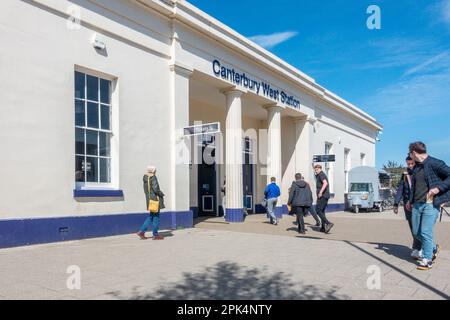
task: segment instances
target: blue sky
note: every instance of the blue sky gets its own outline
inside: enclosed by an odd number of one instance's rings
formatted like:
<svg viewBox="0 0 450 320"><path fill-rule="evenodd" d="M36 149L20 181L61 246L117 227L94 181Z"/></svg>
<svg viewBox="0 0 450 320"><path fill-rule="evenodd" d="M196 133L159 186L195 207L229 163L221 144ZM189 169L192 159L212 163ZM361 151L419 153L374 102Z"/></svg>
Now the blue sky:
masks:
<svg viewBox="0 0 450 320"><path fill-rule="evenodd" d="M377 166L381 167L388 159L403 163L409 142L421 140L428 144L430 154L444 160L450 165L450 0L390 0L386 1L346 0L296 0L226 0L188 0L194 5L249 38L260 44L278 56L314 78L318 83L373 115L385 128L377 148ZM366 23L369 16L366 9L371 5L378 5L381 10L381 30L368 30Z"/></svg>

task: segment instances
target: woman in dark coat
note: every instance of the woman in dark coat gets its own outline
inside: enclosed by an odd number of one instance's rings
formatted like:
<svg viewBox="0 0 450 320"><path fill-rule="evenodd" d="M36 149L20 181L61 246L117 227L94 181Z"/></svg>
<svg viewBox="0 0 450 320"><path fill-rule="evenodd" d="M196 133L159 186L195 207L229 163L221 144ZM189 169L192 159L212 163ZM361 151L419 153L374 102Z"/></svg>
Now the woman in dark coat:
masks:
<svg viewBox="0 0 450 320"><path fill-rule="evenodd" d="M146 199L146 207L148 211L148 208L150 199L155 201L159 201L159 209L157 213L149 213L149 217L145 221L137 235L143 240L149 239L145 235L145 233L148 229L151 224L152 226L153 240L163 240L164 238L158 234L159 228L160 210L165 208L164 203L164 193L160 189L157 177L156 176L156 168L153 166L149 166L146 173L143 178L143 186Z"/></svg>

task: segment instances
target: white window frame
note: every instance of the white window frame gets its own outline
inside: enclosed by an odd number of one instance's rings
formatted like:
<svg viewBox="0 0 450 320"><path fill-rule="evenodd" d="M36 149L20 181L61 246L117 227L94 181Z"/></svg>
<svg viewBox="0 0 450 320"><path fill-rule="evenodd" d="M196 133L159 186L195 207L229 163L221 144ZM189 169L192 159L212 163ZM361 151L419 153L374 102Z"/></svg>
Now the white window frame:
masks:
<svg viewBox="0 0 450 320"><path fill-rule="evenodd" d="M345 188L344 188L346 193L350 192L349 191L348 186L349 171L351 170L351 149L347 148L345 148L344 151L344 168Z"/></svg>
<svg viewBox="0 0 450 320"><path fill-rule="evenodd" d="M92 182L77 182L75 179L75 190L119 190L119 119L118 102L119 82L117 77L104 73L79 66L75 66L73 73L77 72L81 73L111 82L111 94L109 108L110 106L110 130L105 130L101 129L101 124L99 129L91 128L87 127L87 108L85 108L85 127L76 126L73 127L88 130L94 130L99 132L103 132L111 134L110 143L110 183ZM85 79L85 99L76 99L74 93L73 103L77 100L84 100L86 104L89 102L98 103L101 107L100 96L100 85L99 88L99 101L94 101L88 100L87 93L87 76ZM101 108L99 108L99 120L101 123ZM98 155L91 157L100 158L109 158ZM77 155L74 149L74 160ZM75 83L73 87L75 91ZM85 144L86 142L86 134L85 136Z"/></svg>

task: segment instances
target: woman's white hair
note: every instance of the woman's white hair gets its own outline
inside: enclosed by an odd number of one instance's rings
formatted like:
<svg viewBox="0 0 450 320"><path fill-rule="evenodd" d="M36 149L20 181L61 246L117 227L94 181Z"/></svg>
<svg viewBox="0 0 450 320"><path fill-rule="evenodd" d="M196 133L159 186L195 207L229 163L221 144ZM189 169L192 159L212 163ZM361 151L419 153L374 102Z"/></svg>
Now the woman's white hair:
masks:
<svg viewBox="0 0 450 320"><path fill-rule="evenodd" d="M151 174L155 174L156 170L156 167L154 166L148 166L147 169L147 173Z"/></svg>

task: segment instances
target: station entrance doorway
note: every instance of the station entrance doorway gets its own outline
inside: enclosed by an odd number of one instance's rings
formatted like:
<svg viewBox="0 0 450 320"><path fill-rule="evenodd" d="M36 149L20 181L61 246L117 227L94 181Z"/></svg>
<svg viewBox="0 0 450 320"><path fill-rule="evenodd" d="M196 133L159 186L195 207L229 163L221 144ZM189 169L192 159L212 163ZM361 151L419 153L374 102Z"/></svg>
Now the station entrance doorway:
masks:
<svg viewBox="0 0 450 320"><path fill-rule="evenodd" d="M201 152L201 161L198 165L198 204L199 216L218 216L217 205L217 170L216 151L215 135L204 135L200 138L201 142L198 146L199 152Z"/></svg>
<svg viewBox="0 0 450 320"><path fill-rule="evenodd" d="M255 172L256 166L254 162L254 142L250 138L246 137L243 144L244 148L243 153L243 189L244 205L244 209L250 214L255 212Z"/></svg>

